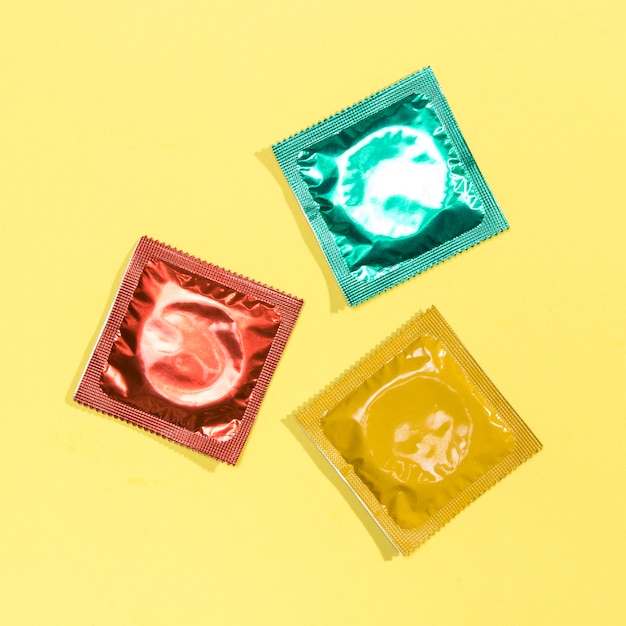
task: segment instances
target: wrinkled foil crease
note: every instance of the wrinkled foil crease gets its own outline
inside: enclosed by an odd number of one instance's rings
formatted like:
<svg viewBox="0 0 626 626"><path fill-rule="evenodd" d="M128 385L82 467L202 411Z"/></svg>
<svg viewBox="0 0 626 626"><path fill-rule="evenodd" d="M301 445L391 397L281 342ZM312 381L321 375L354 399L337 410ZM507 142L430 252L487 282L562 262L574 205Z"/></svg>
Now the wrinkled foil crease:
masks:
<svg viewBox="0 0 626 626"><path fill-rule="evenodd" d="M484 218L485 210L477 193L446 134L429 98L418 93L375 114L298 153L297 167L312 196L350 271L359 280L371 280L385 273L398 264L431 250L478 226Z"/></svg>
<svg viewBox="0 0 626 626"><path fill-rule="evenodd" d="M101 387L106 394L194 432L200 432L219 441L226 441L236 433L281 321L280 315L274 307L217 283L181 270L159 260L151 260L146 264L101 377Z"/></svg>
<svg viewBox="0 0 626 626"><path fill-rule="evenodd" d="M324 434L387 510L396 523L403 528L417 528L507 455L514 447L513 433L468 380L457 363L438 340L429 336L422 336L384 366L325 415L321 424Z"/></svg>

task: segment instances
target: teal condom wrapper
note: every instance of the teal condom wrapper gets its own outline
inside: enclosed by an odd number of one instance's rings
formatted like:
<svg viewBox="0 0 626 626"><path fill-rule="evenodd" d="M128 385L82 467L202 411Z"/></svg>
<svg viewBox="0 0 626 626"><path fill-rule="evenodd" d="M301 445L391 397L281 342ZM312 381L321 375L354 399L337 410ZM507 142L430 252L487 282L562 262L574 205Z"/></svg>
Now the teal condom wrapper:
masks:
<svg viewBox="0 0 626 626"><path fill-rule="evenodd" d="M508 224L466 144L443 93L431 69L427 68L411 75L315 125L273 146L275 156L322 248L330 266L349 304L356 305L472 246L508 228Z"/></svg>

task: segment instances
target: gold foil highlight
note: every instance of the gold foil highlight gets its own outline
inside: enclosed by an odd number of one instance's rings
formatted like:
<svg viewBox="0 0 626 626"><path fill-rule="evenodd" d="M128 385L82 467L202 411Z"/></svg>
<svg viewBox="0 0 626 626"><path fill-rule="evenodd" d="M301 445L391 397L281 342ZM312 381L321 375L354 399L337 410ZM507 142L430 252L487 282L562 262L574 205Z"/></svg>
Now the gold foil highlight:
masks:
<svg viewBox="0 0 626 626"><path fill-rule="evenodd" d="M300 412L296 418L366 506L371 514L401 553L408 554L474 499L540 448L541 444L477 365L435 308L414 320Z"/></svg>

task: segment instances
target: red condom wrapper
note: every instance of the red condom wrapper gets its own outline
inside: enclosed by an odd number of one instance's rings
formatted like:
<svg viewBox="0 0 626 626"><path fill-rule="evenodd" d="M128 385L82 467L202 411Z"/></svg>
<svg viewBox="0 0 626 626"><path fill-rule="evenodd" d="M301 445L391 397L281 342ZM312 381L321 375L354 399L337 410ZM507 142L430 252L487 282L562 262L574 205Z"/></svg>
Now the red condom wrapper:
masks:
<svg viewBox="0 0 626 626"><path fill-rule="evenodd" d="M146 429L192 449L234 465L239 458L273 374L303 304L301 300L193 257L144 236L137 245L108 316L74 396L75 401Z"/></svg>

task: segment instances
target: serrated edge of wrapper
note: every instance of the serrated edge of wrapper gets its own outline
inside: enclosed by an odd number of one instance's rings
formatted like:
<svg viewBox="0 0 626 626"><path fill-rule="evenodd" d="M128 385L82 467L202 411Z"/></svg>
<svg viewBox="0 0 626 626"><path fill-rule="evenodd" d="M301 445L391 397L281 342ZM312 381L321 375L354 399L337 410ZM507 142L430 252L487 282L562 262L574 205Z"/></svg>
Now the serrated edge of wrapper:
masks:
<svg viewBox="0 0 626 626"><path fill-rule="evenodd" d="M294 416L314 443L366 508L371 516L391 542L402 555L407 556L472 502L542 448L541 443L480 367L436 308L432 307L425 312L415 317L353 368L328 387ZM369 378L386 363L395 357L423 334L430 334L440 340L460 367L471 385L484 396L498 415L511 430L514 437L514 447L504 458L464 489L430 517L426 522L414 529L403 529L393 520L387 510L355 472L353 466L346 461L325 435L321 427L321 421L324 415Z"/></svg>
<svg viewBox="0 0 626 626"><path fill-rule="evenodd" d="M389 290L508 229L508 223L469 147L444 93L431 67L427 66L406 76L358 101L272 145L272 151L304 215L349 306L357 306ZM358 280L349 269L329 228L321 216L318 205L296 171L295 159L298 151L364 120L406 97L421 92L431 99L436 114L478 194L485 209L483 221L473 228L427 251L393 265L384 273L370 280Z"/></svg>
<svg viewBox="0 0 626 626"><path fill-rule="evenodd" d="M196 451L232 465L236 464L250 433L265 394L297 320L303 303L301 299L259 282L195 257L154 239L142 236L136 244L104 323L74 393L74 400L78 403L127 422ZM228 441L218 442L203 434L192 431L109 396L100 387L99 382L101 374L146 264L153 257L170 263L181 270L190 272L211 281L223 284L244 294L262 299L277 307L281 314L280 324L248 402L237 433Z"/></svg>

